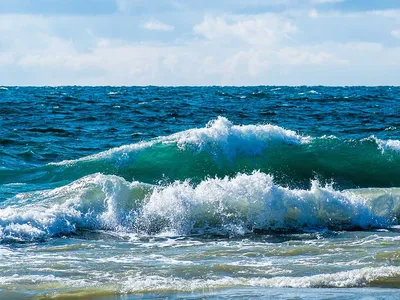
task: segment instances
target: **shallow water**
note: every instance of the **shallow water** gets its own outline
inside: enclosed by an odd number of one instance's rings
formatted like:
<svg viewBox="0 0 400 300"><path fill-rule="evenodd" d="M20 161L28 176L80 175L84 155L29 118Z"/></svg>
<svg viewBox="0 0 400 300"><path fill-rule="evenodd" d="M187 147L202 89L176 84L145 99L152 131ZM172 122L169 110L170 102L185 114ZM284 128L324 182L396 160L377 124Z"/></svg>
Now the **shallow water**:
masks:
<svg viewBox="0 0 400 300"><path fill-rule="evenodd" d="M400 88L396 87L331 87L201 87L197 88L121 87L82 87L34 88L9 87L0 90L0 298L64 299L87 298L112 299L159 298L193 299L197 298L358 299L372 298L395 299L400 295L400 126Z"/></svg>

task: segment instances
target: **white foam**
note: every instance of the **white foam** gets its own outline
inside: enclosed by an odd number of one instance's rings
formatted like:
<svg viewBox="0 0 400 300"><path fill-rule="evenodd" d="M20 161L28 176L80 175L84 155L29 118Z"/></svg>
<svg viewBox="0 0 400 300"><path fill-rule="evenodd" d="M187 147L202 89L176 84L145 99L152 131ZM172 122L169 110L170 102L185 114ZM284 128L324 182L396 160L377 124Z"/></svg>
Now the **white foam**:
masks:
<svg viewBox="0 0 400 300"><path fill-rule="evenodd" d="M289 130L273 125L234 125L227 119L219 116L216 120L209 122L205 128L197 129L192 129L175 134L163 139L164 142L176 141L178 145L183 148L189 145L196 145L201 150L208 149L217 145L227 154L240 152L252 154L260 154L268 145L268 143L279 142L283 142L289 144L300 144L310 142L311 138L302 136L293 131Z"/></svg>
<svg viewBox="0 0 400 300"><path fill-rule="evenodd" d="M195 186L187 182L178 182L165 186L153 186L137 182L130 183L119 176L95 174L83 178L63 187L52 190L16 195L21 204L11 205L7 201L0 210L0 239L11 239L34 240L62 234L68 234L81 229L99 229L165 235L189 235L193 233L243 234L255 230L271 230L306 231L312 229L320 230L326 228L336 229L369 228L386 228L398 224L400 207L400 189L374 189L352 190L342 192L334 190L330 187L321 187L315 180L310 190L293 190L274 184L272 177L261 172L255 172L251 174L238 174L235 178L208 179Z"/></svg>
<svg viewBox="0 0 400 300"><path fill-rule="evenodd" d="M78 229L91 228L103 228L116 230L124 224L125 220L135 208L135 198L144 199L143 193L146 189L146 184L128 183L122 178L115 176L107 176L99 174L95 174L83 178L63 187L52 190L33 193L20 194L16 196L23 202L34 202L21 206L11 205L0 210L0 239L11 239L32 240L45 238L56 235L72 233Z"/></svg>
<svg viewBox="0 0 400 300"><path fill-rule="evenodd" d="M400 267L396 266L383 266L381 267L368 267L346 271L307 276L276 276L269 274L264 277L231 277L227 276L223 277L211 276L207 278L191 278L187 279L181 277L153 275L142 275L140 274L123 278L112 277L110 273L100 273L97 275L107 279L107 286L110 290L115 290L115 293L132 294L152 293L175 292L192 292L240 287L294 288L343 288L364 287L369 285L376 281L400 277ZM58 287L88 288L93 287L97 289L101 286L104 287L104 282L95 280L73 279L51 275L23 275L15 274L11 276L0 276L0 285L4 286L11 285L46 285L57 284Z"/></svg>
<svg viewBox="0 0 400 300"><path fill-rule="evenodd" d="M187 183L176 183L161 189L155 189L144 206L139 217L143 219L140 224L151 231L156 231L160 228L171 230L179 234L188 234L194 230L215 230L219 232L242 234L255 229L266 230L303 230L309 228L350 228L359 227L363 228L387 226L395 222L393 212L399 203L399 197L383 192L376 194L365 194L361 195L354 191L346 192L336 191L329 187L322 188L314 181L310 190L291 190L274 184L271 176L257 171L250 175L238 174L235 178L209 179L194 187ZM392 206L385 211L374 214L368 204L377 197L387 197Z"/></svg>
<svg viewBox="0 0 400 300"><path fill-rule="evenodd" d="M383 153L387 150L391 150L393 151L400 152L400 140L391 140L393 139L385 140L379 139L374 136L372 136L367 139L371 139L375 141L378 146L378 147L382 152Z"/></svg>
<svg viewBox="0 0 400 300"><path fill-rule="evenodd" d="M348 271L333 273L299 277L289 276L266 278L223 277L206 279L185 279L173 277L149 276L135 276L126 281L121 292L130 293L173 292L190 292L235 287L239 286L264 287L271 287L312 288L336 288L363 287L376 280L388 278L400 275L400 267L370 267Z"/></svg>
<svg viewBox="0 0 400 300"><path fill-rule="evenodd" d="M323 288L331 287L335 288L356 287L362 287L375 280L382 278L388 278L400 275L400 267L368 267L364 268L334 273L300 277L276 277L269 279L255 279L250 280L253 286L280 287L307 288Z"/></svg>
<svg viewBox="0 0 400 300"><path fill-rule="evenodd" d="M400 152L400 140L378 140L378 145L379 145L381 149L390 149L395 151Z"/></svg>
<svg viewBox="0 0 400 300"><path fill-rule="evenodd" d="M18 289L17 285L21 285L25 287L31 285L43 285L48 287L52 285L60 287L60 286L67 287L84 288L89 287L94 285L91 281L84 279L72 279L65 277L61 277L53 275L38 275L34 274L28 275L14 274L10 276L0 276L0 286L6 286L11 285L13 289Z"/></svg>

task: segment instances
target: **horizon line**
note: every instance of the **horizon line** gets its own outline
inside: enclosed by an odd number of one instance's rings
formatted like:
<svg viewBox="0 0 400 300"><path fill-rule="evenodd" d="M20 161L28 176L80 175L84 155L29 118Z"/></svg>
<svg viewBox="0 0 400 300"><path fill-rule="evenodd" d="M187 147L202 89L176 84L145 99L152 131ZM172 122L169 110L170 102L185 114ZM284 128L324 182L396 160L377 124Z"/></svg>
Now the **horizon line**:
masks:
<svg viewBox="0 0 400 300"><path fill-rule="evenodd" d="M340 88L347 87L400 87L400 85L351 85L353 84L347 85L325 85L321 84L311 85L306 84L294 85L289 84L287 85L270 85L266 84L254 85L217 85L219 84L213 85L153 85L148 85L0 85L0 88L32 87L37 88L43 88L74 87L94 87L92 88L101 87L125 87L129 88L134 87L142 87L140 88L149 87L172 88L179 88L186 87L190 88L213 87L233 87L237 88L244 87L342 87Z"/></svg>

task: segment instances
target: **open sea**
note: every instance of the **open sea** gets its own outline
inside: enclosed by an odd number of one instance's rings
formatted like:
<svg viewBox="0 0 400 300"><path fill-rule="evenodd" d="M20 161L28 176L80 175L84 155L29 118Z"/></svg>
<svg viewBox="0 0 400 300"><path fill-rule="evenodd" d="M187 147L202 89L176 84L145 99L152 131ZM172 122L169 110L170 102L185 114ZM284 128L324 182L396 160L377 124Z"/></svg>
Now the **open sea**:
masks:
<svg viewBox="0 0 400 300"><path fill-rule="evenodd" d="M364 299L400 299L400 87L288 87L268 86L246 87L0 87L0 299Z"/></svg>

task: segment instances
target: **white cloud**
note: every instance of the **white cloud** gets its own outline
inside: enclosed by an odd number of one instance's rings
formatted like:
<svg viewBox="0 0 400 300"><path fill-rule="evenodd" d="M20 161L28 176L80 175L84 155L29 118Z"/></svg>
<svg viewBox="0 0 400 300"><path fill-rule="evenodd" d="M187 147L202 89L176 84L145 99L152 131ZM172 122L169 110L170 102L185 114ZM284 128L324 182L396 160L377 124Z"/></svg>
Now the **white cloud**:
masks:
<svg viewBox="0 0 400 300"><path fill-rule="evenodd" d="M172 46L164 45L142 45L110 40L106 41L102 40L90 53L81 53L72 47L65 49L62 55L56 55L52 50L44 51L39 54L27 54L20 58L17 64L27 70L45 70L47 75L42 78L41 84L59 85L70 84L111 85L146 85L150 84L169 85L217 84L230 85L267 84L361 84L359 76L354 76L353 69L362 69L364 78L368 69L375 78L387 73L385 69L389 66L393 68L400 65L400 49L388 50L378 44L355 43L351 44L337 44L333 43L310 46L276 48L268 52L263 44L249 49L245 47L233 48L229 51L220 51L219 43L201 42L193 42L181 45ZM321 74L326 77L335 68L339 68L350 78L336 78L333 74L324 81L320 78ZM314 66L323 68L318 73L310 72Z"/></svg>
<svg viewBox="0 0 400 300"><path fill-rule="evenodd" d="M399 29L393 30L391 31L391 35L396 38L399 38L400 40L400 27Z"/></svg>
<svg viewBox="0 0 400 300"><path fill-rule="evenodd" d="M142 28L153 31L172 31L175 29L174 26L169 25L157 20L150 20L148 21L142 25Z"/></svg>
<svg viewBox="0 0 400 300"><path fill-rule="evenodd" d="M262 15L254 15L236 16L228 15L216 17L212 16L206 16L200 24L195 25L193 29L195 33L201 35L210 40L225 41L235 39L246 42L250 45L265 45L274 46L282 40L286 38L290 38L290 35L296 33L298 29L293 23L275 14L264 14Z"/></svg>
<svg viewBox="0 0 400 300"><path fill-rule="evenodd" d="M289 47L281 49L277 54L278 61L283 62L288 65L336 65L345 65L351 63L345 59L338 58L337 56L333 54L328 52L328 49L317 49L320 48L325 48L323 47L308 46L310 47Z"/></svg>
<svg viewBox="0 0 400 300"><path fill-rule="evenodd" d="M397 72L400 65L400 47L394 47L389 33L396 37L398 30L397 19L393 17L397 11L385 12L359 12L355 13L325 12L319 6L312 20L308 9L279 13L237 15L233 14L199 14L192 21L192 15L183 22L170 16L154 14L154 19L148 20L148 15L135 18L117 13L107 17L107 22L99 16L81 18L68 16L56 17L25 15L2 15L0 19L0 66L6 65L0 73L0 81L7 84L82 85L195 85L306 84L400 84ZM176 24L177 30L169 35L161 31L173 26L167 24ZM142 25L145 30L157 30L151 34L145 34L140 30L128 30ZM116 37L111 34L126 28L124 34ZM155 36L154 40L143 40L149 36ZM158 17L167 23L158 22Z"/></svg>

